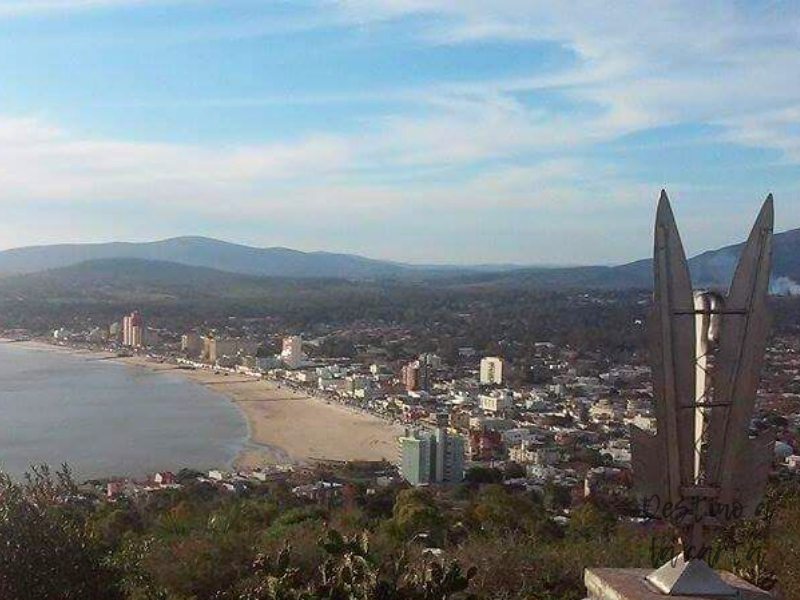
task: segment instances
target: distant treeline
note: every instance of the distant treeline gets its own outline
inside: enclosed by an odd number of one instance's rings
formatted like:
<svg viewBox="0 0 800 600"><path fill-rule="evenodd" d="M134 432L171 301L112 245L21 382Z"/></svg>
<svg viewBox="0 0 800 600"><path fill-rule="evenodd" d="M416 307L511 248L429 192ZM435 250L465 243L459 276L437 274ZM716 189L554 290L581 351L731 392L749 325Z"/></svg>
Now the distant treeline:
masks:
<svg viewBox="0 0 800 600"><path fill-rule="evenodd" d="M88 288L72 297L40 296L14 297L7 293L0 296L0 328L24 328L40 334L58 327L79 329L94 326L105 326L135 308L141 311L151 325L181 332L193 328L241 328L243 332L262 334L288 329L311 331L333 327L373 324L406 327L421 334L427 349L448 353L457 347L468 346L516 358L528 352L536 341L549 341L581 351L604 351L613 359L640 352L645 348L645 326L651 293L644 291L549 292L493 286L387 282L350 282L339 280L275 280L258 295L235 297L209 293L153 294L105 295ZM787 334L800 332L800 297L772 297L773 332ZM257 278L261 286L265 280Z"/></svg>

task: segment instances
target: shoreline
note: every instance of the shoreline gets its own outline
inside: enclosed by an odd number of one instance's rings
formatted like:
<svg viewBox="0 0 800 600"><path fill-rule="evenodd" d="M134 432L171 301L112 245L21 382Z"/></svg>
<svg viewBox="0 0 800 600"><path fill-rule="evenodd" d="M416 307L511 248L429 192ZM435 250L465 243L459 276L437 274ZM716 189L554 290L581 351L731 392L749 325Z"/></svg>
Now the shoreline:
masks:
<svg viewBox="0 0 800 600"><path fill-rule="evenodd" d="M175 374L190 382L198 384L223 396L236 406L247 424L248 437L230 466L234 469L251 469L275 465L305 465L320 460L342 461L355 460L387 460L395 464L397 456L397 439L402 433L402 428L376 417L304 392L295 391L278 382L236 373L229 373L212 369L184 369L172 363L162 363L143 356L120 357L111 352L57 345L40 340L13 342L21 347L49 351L59 351L92 360L103 360L118 364L146 369L151 372ZM1 338L0 343L10 343Z"/></svg>

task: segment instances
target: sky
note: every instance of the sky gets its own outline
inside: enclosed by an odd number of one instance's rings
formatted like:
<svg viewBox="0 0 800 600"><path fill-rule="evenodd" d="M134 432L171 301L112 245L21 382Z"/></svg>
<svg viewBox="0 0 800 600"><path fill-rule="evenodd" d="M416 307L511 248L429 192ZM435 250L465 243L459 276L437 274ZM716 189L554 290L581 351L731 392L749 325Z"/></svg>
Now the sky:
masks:
<svg viewBox="0 0 800 600"><path fill-rule="evenodd" d="M181 235L204 235L252 245L355 253L377 258L424 263L613 264L648 256L658 193L667 188L689 254L744 240L766 193L775 194L777 230L800 227L800 1L683 0L589 1L491 0L0 0L0 248L61 242L146 241Z"/></svg>

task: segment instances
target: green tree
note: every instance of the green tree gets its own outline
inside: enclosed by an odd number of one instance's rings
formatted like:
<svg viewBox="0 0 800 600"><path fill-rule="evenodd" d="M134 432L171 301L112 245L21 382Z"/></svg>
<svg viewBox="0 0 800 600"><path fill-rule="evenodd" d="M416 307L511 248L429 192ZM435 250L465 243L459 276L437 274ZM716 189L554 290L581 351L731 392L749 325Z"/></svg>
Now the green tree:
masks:
<svg viewBox="0 0 800 600"><path fill-rule="evenodd" d="M782 598L800 598L800 491L796 487L794 492L785 494L781 500L777 512L771 525L771 535L766 545L766 571L776 576L776 588Z"/></svg>
<svg viewBox="0 0 800 600"><path fill-rule="evenodd" d="M542 495L542 499L544 506L550 510L561 510L570 507L572 500L569 489L556 483L552 480L548 479L543 486Z"/></svg>
<svg viewBox="0 0 800 600"><path fill-rule="evenodd" d="M468 469L463 480L467 483L474 484L488 484L501 483L503 480L503 472L498 469L485 467L476 466Z"/></svg>
<svg viewBox="0 0 800 600"><path fill-rule="evenodd" d="M34 467L28 474L24 484L15 483L6 475L0 473L0 598L20 600L113 600L120 597L116 574L108 565L103 547L90 533L86 518L87 512L81 501L66 465L54 478L47 467Z"/></svg>
<svg viewBox="0 0 800 600"><path fill-rule="evenodd" d="M403 553L382 572L374 563L370 555L369 536L365 533L345 537L335 530L330 530L319 543L326 553L327 557L312 580L304 584L299 570L292 563L292 554L289 545L274 559L262 555L257 558L253 566L254 574L233 598L242 600L446 600L466 591L475 572L473 568L465 572L458 563L443 564L437 561L428 561L421 564L411 563Z"/></svg>
<svg viewBox="0 0 800 600"><path fill-rule="evenodd" d="M507 462L504 466L503 473L504 479L515 479L524 478L526 474L525 468L517 462Z"/></svg>
<svg viewBox="0 0 800 600"><path fill-rule="evenodd" d="M404 540L410 540L415 537L423 535L436 544L441 542L444 526L443 516L436 504L432 495L429 491L418 488L410 488L398 493L393 510L391 526L396 535Z"/></svg>
<svg viewBox="0 0 800 600"><path fill-rule="evenodd" d="M551 537L555 535L555 528L542 507L523 494L510 492L501 485L488 485L483 487L477 495L471 511L472 515L480 529L485 533L496 535L502 535L510 533L523 533L536 536Z"/></svg>
<svg viewBox="0 0 800 600"><path fill-rule="evenodd" d="M616 523L616 517L610 512L590 501L586 501L572 511L569 517L568 528L568 532L570 536L586 540L595 539L607 539L614 530Z"/></svg>

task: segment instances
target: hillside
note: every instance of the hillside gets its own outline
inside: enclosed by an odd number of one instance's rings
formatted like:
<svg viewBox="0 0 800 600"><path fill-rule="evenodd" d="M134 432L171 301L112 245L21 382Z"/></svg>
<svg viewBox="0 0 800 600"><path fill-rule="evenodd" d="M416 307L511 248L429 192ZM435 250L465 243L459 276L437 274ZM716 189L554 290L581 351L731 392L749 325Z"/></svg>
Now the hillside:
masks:
<svg viewBox="0 0 800 600"><path fill-rule="evenodd" d="M649 288L652 284L652 261L648 258L623 265L612 267L584 267L541 269L522 269L482 278L484 282L510 286L527 285L544 289L582 288L611 289ZM744 243L740 243L702 253L688 260L695 286L726 287L731 279ZM773 242L773 293L786 293L789 289L798 290L797 284L800 280L800 228L775 234Z"/></svg>
<svg viewBox="0 0 800 600"><path fill-rule="evenodd" d="M127 258L91 260L74 265L30 274L10 276L0 279L0 299L12 300L39 299L45 298L58 301L75 301L86 300L112 302L117 301L156 302L160 301L245 300L269 300L316 289L350 288L356 285L341 279L324 279L306 280L250 276L204 267L196 267L167 262Z"/></svg>
<svg viewBox="0 0 800 600"><path fill-rule="evenodd" d="M407 269L402 265L352 255L321 252L304 252L283 248L258 248L201 237L182 237L153 242L143 243L68 244L19 248L0 252L0 275L24 274L65 267L88 261L104 259L136 259L176 263L189 266L202 267L243 274L273 277L304 277L367 278L396 276Z"/></svg>
<svg viewBox="0 0 800 600"><path fill-rule="evenodd" d="M180 297L190 292L196 297L261 297L266 289L289 285L286 281L279 284L274 279L292 280L293 289L307 288L315 279L329 287L332 280L394 280L452 287L462 285L521 287L546 290L581 289L619 289L648 288L651 284L651 259L645 259L618 266L548 267L514 268L508 265L466 267L405 265L350 255L320 252L308 253L280 248L259 249L206 238L176 238L159 242L139 244L117 243L93 245L63 245L23 248L0 253L0 294L35 289L46 295L93 294L118 295L146 289L156 295ZM800 292L800 229L794 229L774 236L773 293ZM736 244L703 253L690 259L690 266L696 286L726 286L731 277L743 245Z"/></svg>
<svg viewBox="0 0 800 600"><path fill-rule="evenodd" d="M731 277L744 243L725 247L714 251L707 251L697 256L690 261L693 276L705 282L722 283L727 283ZM800 229L795 229L776 234L773 241L773 279L788 278L794 281L800 281Z"/></svg>

